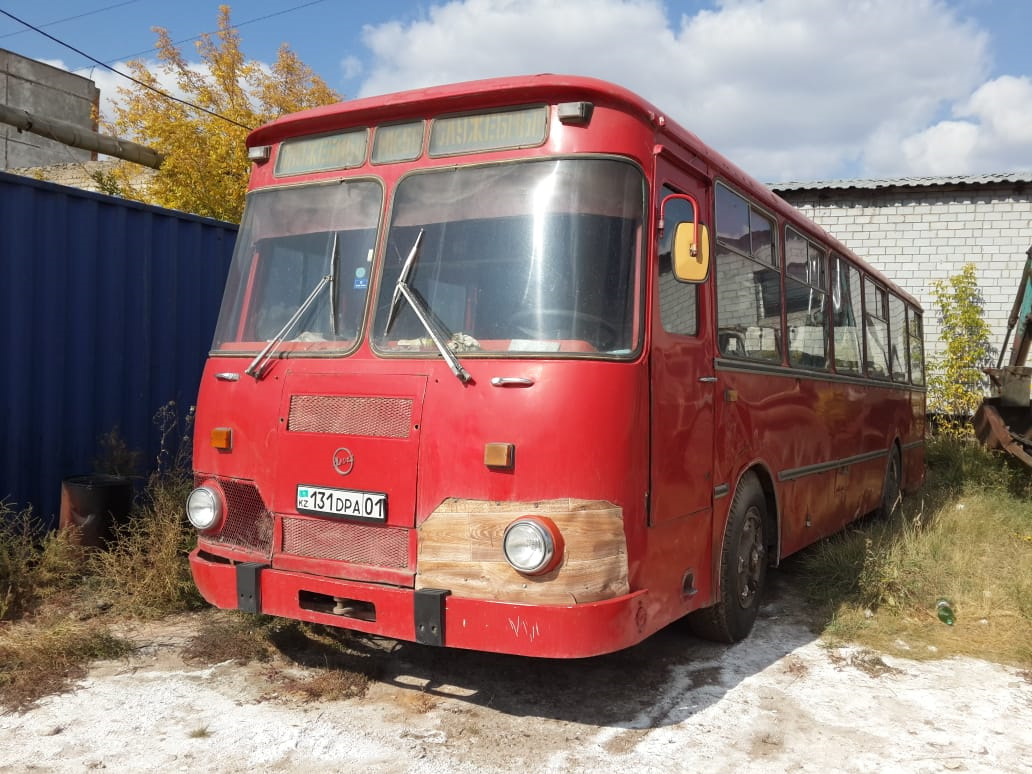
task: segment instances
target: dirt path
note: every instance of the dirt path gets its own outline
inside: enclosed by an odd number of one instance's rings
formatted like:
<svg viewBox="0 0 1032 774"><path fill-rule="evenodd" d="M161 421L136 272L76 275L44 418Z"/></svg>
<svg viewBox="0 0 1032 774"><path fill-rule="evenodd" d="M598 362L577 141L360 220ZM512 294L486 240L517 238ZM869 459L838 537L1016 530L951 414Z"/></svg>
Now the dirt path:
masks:
<svg viewBox="0 0 1032 774"><path fill-rule="evenodd" d="M361 772L787 771L1032 772L1032 682L1026 674L973 659L919 662L850 649L827 649L817 642L797 613L804 605L783 594L765 606L752 637L729 649L698 642L676 626L625 652L589 661L557 662L441 650L377 640L357 640L366 650L357 657L375 677L365 697L333 702L303 702L268 678L268 669L305 671L294 664L188 667L177 654L190 629L189 619L150 630L150 645L130 661L100 664L72 692L46 699L28 713L0 715L0 772L85 770L158 771L189 768L194 771Z"/></svg>

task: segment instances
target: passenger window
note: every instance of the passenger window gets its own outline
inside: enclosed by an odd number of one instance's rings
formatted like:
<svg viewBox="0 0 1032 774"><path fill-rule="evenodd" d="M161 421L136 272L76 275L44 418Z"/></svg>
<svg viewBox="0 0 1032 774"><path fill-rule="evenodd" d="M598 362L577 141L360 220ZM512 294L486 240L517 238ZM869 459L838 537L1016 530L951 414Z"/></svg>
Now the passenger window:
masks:
<svg viewBox="0 0 1032 774"><path fill-rule="evenodd" d="M781 328L781 277L777 267L777 257L772 241L774 230L773 221L725 186L718 184L715 191L717 244L715 257L719 348L722 355L763 360L780 363L782 359Z"/></svg>
<svg viewBox="0 0 1032 774"><path fill-rule="evenodd" d="M698 331L697 303L698 285L681 282L673 275L672 252L673 238L678 224L693 221L694 213L691 203L684 199L671 199L665 203L663 213L663 231L659 238L658 251L658 286L660 315L663 329L671 333L685 335L696 335ZM661 191L661 201L678 192L664 185Z"/></svg>
<svg viewBox="0 0 1032 774"><path fill-rule="evenodd" d="M908 381L908 369L907 365L908 349L908 338L906 328L906 308L904 302L895 295L889 294L890 331L891 341L890 355L891 371L893 381L904 383Z"/></svg>
<svg viewBox="0 0 1032 774"><path fill-rule="evenodd" d="M862 374L862 346L860 332L860 323L862 319L860 275L859 271L840 257L835 257L833 261L832 292L832 305L834 361L835 370L840 373L858 375Z"/></svg>
<svg viewBox="0 0 1032 774"><path fill-rule="evenodd" d="M879 287L869 278L865 278L864 287L866 365L868 377L889 378L889 348L887 294L885 290Z"/></svg>
<svg viewBox="0 0 1032 774"><path fill-rule="evenodd" d="M827 313L826 309L827 257L825 251L791 228L787 228L785 246L785 300L789 362L795 366L823 369L827 367Z"/></svg>
<svg viewBox="0 0 1032 774"><path fill-rule="evenodd" d="M923 328L922 315L909 305L907 310L908 326L910 378L914 385L923 386L925 382L923 351Z"/></svg>

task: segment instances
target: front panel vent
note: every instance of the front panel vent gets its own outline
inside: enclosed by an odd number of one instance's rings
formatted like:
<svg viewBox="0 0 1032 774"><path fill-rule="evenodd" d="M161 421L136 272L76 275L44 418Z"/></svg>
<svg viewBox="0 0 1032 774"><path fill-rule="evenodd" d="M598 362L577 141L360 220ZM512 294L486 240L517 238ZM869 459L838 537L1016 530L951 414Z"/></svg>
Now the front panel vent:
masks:
<svg viewBox="0 0 1032 774"><path fill-rule="evenodd" d="M283 522L283 553L303 557L339 561L369 566L405 569L409 564L409 530L318 519L294 518L284 517Z"/></svg>
<svg viewBox="0 0 1032 774"><path fill-rule="evenodd" d="M411 428L412 398L323 395L292 395L290 402L290 408L287 431L392 438L408 438Z"/></svg>

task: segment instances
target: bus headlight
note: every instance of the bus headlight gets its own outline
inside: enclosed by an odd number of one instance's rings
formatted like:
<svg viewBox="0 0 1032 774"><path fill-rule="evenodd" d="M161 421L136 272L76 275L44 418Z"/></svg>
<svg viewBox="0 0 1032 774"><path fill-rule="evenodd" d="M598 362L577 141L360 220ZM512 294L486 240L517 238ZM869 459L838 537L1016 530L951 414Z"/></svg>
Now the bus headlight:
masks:
<svg viewBox="0 0 1032 774"><path fill-rule="evenodd" d="M520 573L528 575L538 575L546 573L554 569L563 557L564 543L558 528L550 519L536 516L527 516L516 520L508 525L503 536L503 551L507 561Z"/></svg>
<svg viewBox="0 0 1032 774"><path fill-rule="evenodd" d="M188 520L198 530L203 532L211 529L221 521L222 515L222 505L220 495L211 486L202 486L193 490L188 496L186 502L186 512Z"/></svg>

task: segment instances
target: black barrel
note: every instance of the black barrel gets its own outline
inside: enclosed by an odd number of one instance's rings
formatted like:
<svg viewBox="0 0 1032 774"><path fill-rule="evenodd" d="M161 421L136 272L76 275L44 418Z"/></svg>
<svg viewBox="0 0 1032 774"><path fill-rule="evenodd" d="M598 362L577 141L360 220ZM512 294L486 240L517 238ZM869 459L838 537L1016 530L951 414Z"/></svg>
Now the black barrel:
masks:
<svg viewBox="0 0 1032 774"><path fill-rule="evenodd" d="M131 511L133 492L132 482L129 478L111 475L96 474L68 477L62 483L60 518L60 528L73 531L73 540L83 546L104 547L112 540L115 526L126 523Z"/></svg>

